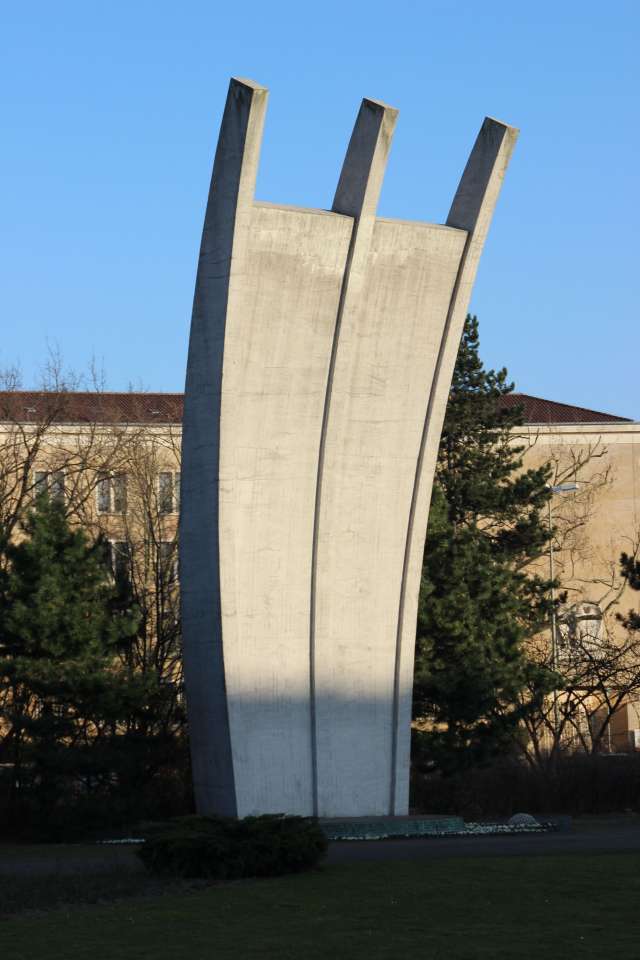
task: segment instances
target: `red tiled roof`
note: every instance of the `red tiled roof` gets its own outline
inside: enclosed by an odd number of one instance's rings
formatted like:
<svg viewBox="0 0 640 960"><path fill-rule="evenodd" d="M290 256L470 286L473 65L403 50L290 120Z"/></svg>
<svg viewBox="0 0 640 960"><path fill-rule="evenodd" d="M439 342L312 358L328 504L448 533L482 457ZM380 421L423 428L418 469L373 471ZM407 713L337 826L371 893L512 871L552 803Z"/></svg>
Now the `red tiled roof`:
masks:
<svg viewBox="0 0 640 960"><path fill-rule="evenodd" d="M17 391L0 391L0 421L41 422L49 420L60 423L148 423L177 424L181 422L183 411L183 394L161 393L63 392Z"/></svg>
<svg viewBox="0 0 640 960"><path fill-rule="evenodd" d="M577 406L557 402L535 397L522 393L513 393L504 396L500 401L506 408L523 407L524 424L585 424L625 422L634 422L628 418L595 411Z"/></svg>
<svg viewBox="0 0 640 960"><path fill-rule="evenodd" d="M180 424L183 416L183 393L141 393L83 392L53 393L34 391L0 391L0 421L41 422L48 419L60 423L141 423ZM581 424L634 422L630 419L531 396L523 393L511 393L501 399L507 409L522 405L525 424Z"/></svg>

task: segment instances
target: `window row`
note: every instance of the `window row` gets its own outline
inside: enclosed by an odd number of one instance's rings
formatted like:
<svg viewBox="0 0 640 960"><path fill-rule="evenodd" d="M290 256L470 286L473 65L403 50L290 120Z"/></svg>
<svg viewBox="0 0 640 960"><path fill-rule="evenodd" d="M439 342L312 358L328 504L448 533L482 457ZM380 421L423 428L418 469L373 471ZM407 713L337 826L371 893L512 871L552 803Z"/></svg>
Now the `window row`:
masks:
<svg viewBox="0 0 640 960"><path fill-rule="evenodd" d="M122 582L130 579L132 571L132 553L131 544L127 541L115 541L109 541L109 559L112 572L116 581ZM164 576L166 582L175 582L178 577L178 561L176 540L170 541L160 541L157 545L157 555L156 560L159 573Z"/></svg>
<svg viewBox="0 0 640 960"><path fill-rule="evenodd" d="M127 498L127 477L123 474L103 474L98 477L96 488L96 505L98 514L122 514L126 512ZM180 472L164 471L158 474L156 488L158 509L161 514L179 513L180 489ZM63 501L65 497L65 475L63 471L57 470L51 471L37 470L34 474L34 495L47 492L51 498Z"/></svg>
<svg viewBox="0 0 640 960"><path fill-rule="evenodd" d="M63 501L65 492L65 477L63 471L44 471L40 470L35 472L34 477L34 491L36 496L46 492L52 499Z"/></svg>

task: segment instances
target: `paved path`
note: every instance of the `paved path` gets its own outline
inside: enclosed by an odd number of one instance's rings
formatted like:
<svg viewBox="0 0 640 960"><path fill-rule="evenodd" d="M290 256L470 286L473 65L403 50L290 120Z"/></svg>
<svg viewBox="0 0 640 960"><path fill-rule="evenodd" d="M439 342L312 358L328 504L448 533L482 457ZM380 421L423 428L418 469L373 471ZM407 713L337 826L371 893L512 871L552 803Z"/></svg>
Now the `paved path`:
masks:
<svg viewBox="0 0 640 960"><path fill-rule="evenodd" d="M541 856L557 854L581 854L634 852L640 855L640 817L621 817L578 822L574 830L549 834L533 834L460 837L432 837L417 839L394 839L379 841L338 841L330 844L327 863L390 860L432 860L461 857ZM105 873L115 871L142 871L142 865L130 847L87 845L77 846L0 846L0 876L40 876Z"/></svg>
<svg viewBox="0 0 640 960"><path fill-rule="evenodd" d="M130 846L106 847L99 845L49 845L39 844L7 847L0 845L0 877L20 877L88 875L129 872L141 873L145 870Z"/></svg>
<svg viewBox="0 0 640 960"><path fill-rule="evenodd" d="M640 824L608 824L600 826L595 824L587 828L579 827L574 831L543 834L497 835L465 837L432 837L424 839L402 839L396 840L335 842L331 844L328 859L330 863L383 860L436 859L459 857L525 856L574 853L635 852L640 853Z"/></svg>

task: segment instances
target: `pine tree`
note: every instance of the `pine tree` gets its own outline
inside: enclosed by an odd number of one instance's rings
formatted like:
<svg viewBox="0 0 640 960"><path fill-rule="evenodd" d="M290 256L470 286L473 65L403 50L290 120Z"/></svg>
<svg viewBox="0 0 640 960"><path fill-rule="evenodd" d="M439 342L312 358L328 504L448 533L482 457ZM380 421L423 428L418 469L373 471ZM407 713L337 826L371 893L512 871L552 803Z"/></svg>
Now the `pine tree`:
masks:
<svg viewBox="0 0 640 960"><path fill-rule="evenodd" d="M554 677L528 661L525 642L547 619L549 582L526 569L547 547L549 531L542 513L549 497L549 468L523 469L524 447L515 442L522 412L500 401L513 390L505 369L486 371L479 356L478 318L467 317L453 378L439 452L425 551L419 608L413 716L422 721L415 739L417 760L448 772L489 758L506 749L521 735L521 720L553 686Z"/></svg>
<svg viewBox="0 0 640 960"><path fill-rule="evenodd" d="M638 559L638 550L634 554L630 555L625 552L622 553L620 559L620 571L622 576L628 587L636 591L640 591L640 559ZM640 612L630 609L626 615L617 615L618 622L621 622L624 628L631 633L640 633Z"/></svg>
<svg viewBox="0 0 640 960"><path fill-rule="evenodd" d="M123 609L105 559L104 542L89 543L83 530L71 528L61 503L42 494L24 523L21 539L7 546L8 565L0 590L0 684L3 689L1 723L8 728L16 782L27 776L36 790L41 808L51 808L60 796L60 784L90 739L99 737L101 729L113 730L126 707L142 693L115 667L117 650L130 639L137 623L132 609Z"/></svg>

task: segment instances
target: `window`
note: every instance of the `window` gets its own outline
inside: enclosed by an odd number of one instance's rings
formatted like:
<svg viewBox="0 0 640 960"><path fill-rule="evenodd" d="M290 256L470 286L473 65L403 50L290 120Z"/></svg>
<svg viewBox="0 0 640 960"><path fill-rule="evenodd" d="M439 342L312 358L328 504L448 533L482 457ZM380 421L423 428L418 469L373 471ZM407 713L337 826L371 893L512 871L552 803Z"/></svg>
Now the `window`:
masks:
<svg viewBox="0 0 640 960"><path fill-rule="evenodd" d="M112 508L112 513L124 513L126 510L126 477L123 475L118 475L111 478L111 486Z"/></svg>
<svg viewBox="0 0 640 960"><path fill-rule="evenodd" d="M52 499L64 502L65 488L65 482L64 473L61 471L53 471L49 476L49 493Z"/></svg>
<svg viewBox="0 0 640 960"><path fill-rule="evenodd" d="M176 581L178 577L178 560L175 540L171 541L160 541L158 544L158 575L167 583L171 583Z"/></svg>
<svg viewBox="0 0 640 960"><path fill-rule="evenodd" d="M113 475L101 474L98 479L96 491L98 513L104 514L108 513L123 514L126 510L126 475Z"/></svg>
<svg viewBox="0 0 640 960"><path fill-rule="evenodd" d="M131 572L131 545L126 541L111 541L111 567L113 575L117 583L122 583L130 580Z"/></svg>
<svg viewBox="0 0 640 960"><path fill-rule="evenodd" d="M158 503L160 514L178 513L179 509L180 481L180 472L166 472L159 473L158 482Z"/></svg>
<svg viewBox="0 0 640 960"><path fill-rule="evenodd" d="M48 472L44 471L35 471L34 491L36 497L48 491Z"/></svg>
<svg viewBox="0 0 640 960"><path fill-rule="evenodd" d="M98 481L97 486L97 508L99 513L109 513L111 501L110 494L110 478L107 476L101 476Z"/></svg>
<svg viewBox="0 0 640 960"><path fill-rule="evenodd" d="M46 492L52 500L56 500L60 502L64 502L65 490L65 476L63 471L50 471L38 470L34 472L34 491L35 497Z"/></svg>
<svg viewBox="0 0 640 960"><path fill-rule="evenodd" d="M597 602L585 600L575 603L559 611L557 619L557 630L558 652L560 658L569 659L577 657L586 657L592 661L605 655L606 646L603 642L603 614L602 610Z"/></svg>

